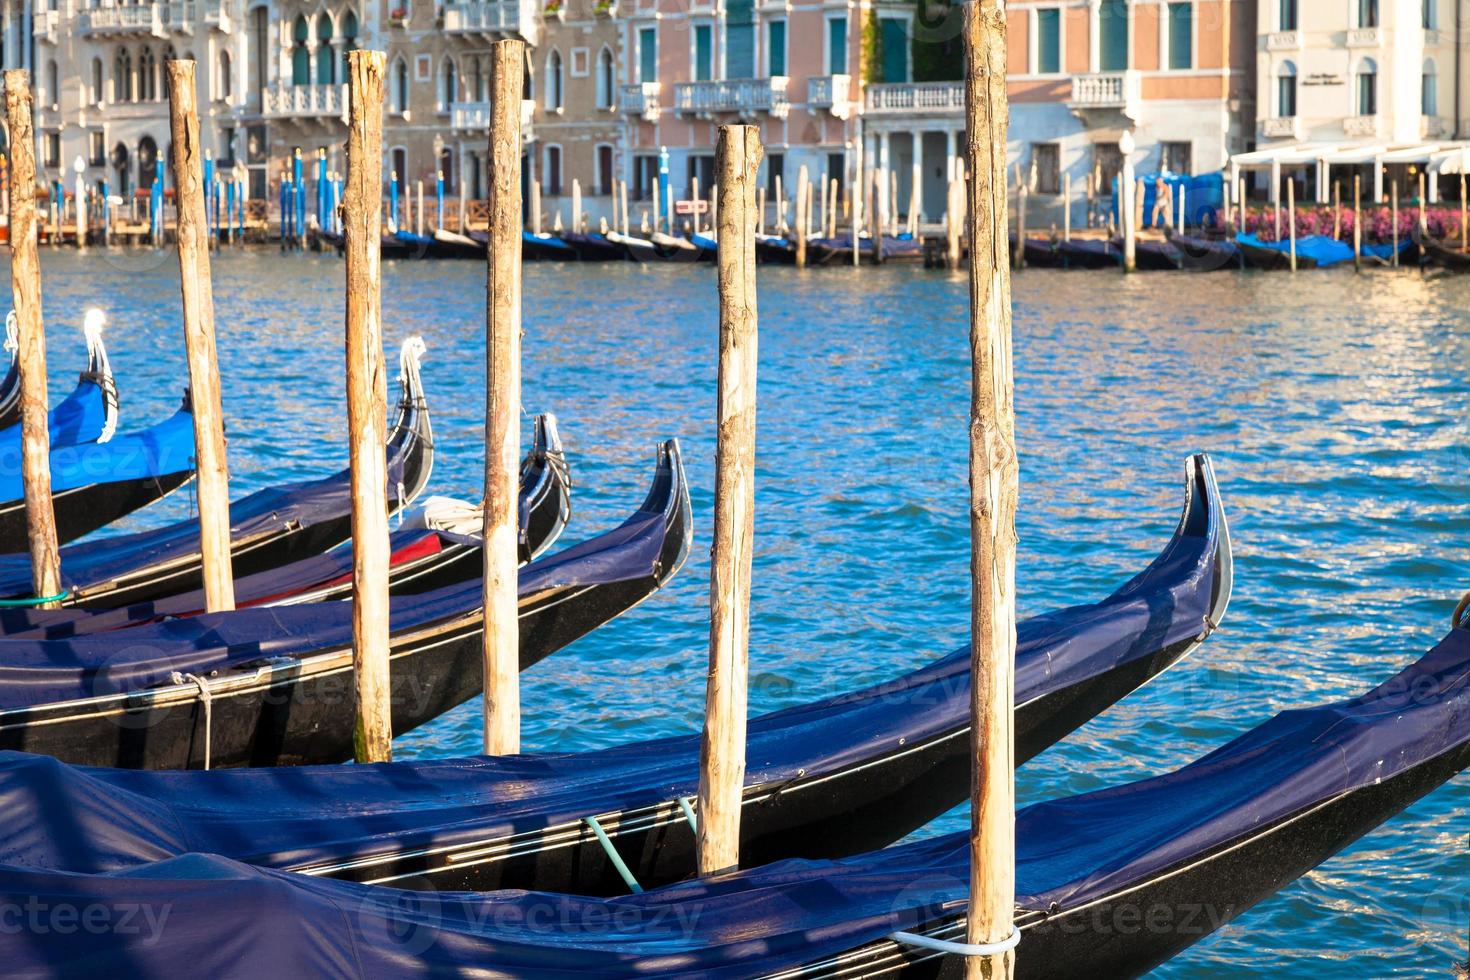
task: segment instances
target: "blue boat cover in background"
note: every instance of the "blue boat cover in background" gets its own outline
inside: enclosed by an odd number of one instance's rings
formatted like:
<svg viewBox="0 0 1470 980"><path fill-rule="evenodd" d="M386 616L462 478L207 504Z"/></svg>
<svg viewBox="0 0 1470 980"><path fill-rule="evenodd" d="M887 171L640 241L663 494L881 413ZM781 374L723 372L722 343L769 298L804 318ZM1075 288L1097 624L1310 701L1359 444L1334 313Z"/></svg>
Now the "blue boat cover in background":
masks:
<svg viewBox="0 0 1470 980"><path fill-rule="evenodd" d="M97 382L84 377L69 395L47 414L50 443L53 448L81 443L93 443L103 435L107 420L104 391ZM21 423L0 430L0 480L3 486L19 488L21 484ZM9 493L0 488L0 500L17 500L23 495L21 491Z"/></svg>
<svg viewBox="0 0 1470 980"><path fill-rule="evenodd" d="M1178 191L1181 186L1185 189L1186 224L1190 226L1211 225L1224 206L1223 175L1218 172L1194 176L1159 172L1136 175L1135 179L1144 181L1143 210L1144 227L1154 227L1154 211L1158 193L1157 182L1162 180L1177 206ZM1114 226L1121 227L1118 217L1119 196L1118 187L1119 176L1113 179L1113 198L1112 213Z"/></svg>
<svg viewBox="0 0 1470 980"><path fill-rule="evenodd" d="M7 814L6 834L0 836L0 862L82 871L110 871L190 851L208 851L279 867L427 846L440 847L541 830L583 818L698 795L700 746L698 734L633 743L596 751L419 761L374 765L178 772L147 772L76 767L25 754L0 754L0 811ZM342 603L217 614L61 642L0 640L0 708L144 686L174 670L200 673L236 662L351 641L350 605ZM1019 625L1015 702L1026 703L1202 635L1218 581L1214 564L1223 531L1217 500L1206 516L1175 536L1150 566L1105 600L1027 619ZM748 730L746 781L759 786L821 777L869 759L884 747L919 743L964 729L968 723L970 652L967 646L898 679L751 719ZM394 630L479 604L479 581L434 593L392 600ZM523 591L531 574L566 575L538 561L520 573ZM157 655L126 661L126 652L152 648Z"/></svg>
<svg viewBox="0 0 1470 980"><path fill-rule="evenodd" d="M1328 236L1316 235L1299 238L1296 243L1297 257L1313 260L1318 267L1328 267L1353 261L1354 253L1351 245ZM1248 246L1289 254L1291 246L1289 240L1265 241L1253 233L1241 233L1236 236L1238 242ZM1362 244L1362 251L1365 256L1389 262L1394 253L1394 246L1390 244ZM1410 247L1412 242L1406 239L1399 242L1397 250L1401 253Z"/></svg>
<svg viewBox="0 0 1470 980"><path fill-rule="evenodd" d="M789 860L607 900L537 892L413 892L252 867L220 856L195 853L109 874L75 874L8 863L0 867L0 896L17 907L97 909L111 928L2 930L0 957L9 971L176 976L243 974L262 976L426 976L481 971L516 977L747 977L788 969L962 913L967 898L968 834L959 833L838 860ZM1360 699L1286 712L1181 770L1155 778L1028 807L1017 815L1017 905L1026 910L1073 910L1154 878L1352 790L1368 787L1464 747L1470 737L1470 633L1457 628L1422 660ZM116 815L107 803L47 795L60 764L11 756L36 770L33 792L2 797L7 814L50 807L53 820L37 820L26 838L41 829L65 835L77 820L165 828L186 843L190 825L140 802ZM324 785L317 805L326 814L337 800ZM26 840L6 844L16 857L27 852ZM313 782L312 770L298 770L303 788ZM1018 957L1024 964L1029 936L1024 933Z"/></svg>
<svg viewBox="0 0 1470 980"><path fill-rule="evenodd" d="M194 448L191 412L181 410L163 422L144 430L117 436L105 443L89 442L72 445L53 445L50 457L52 492L58 493L88 485L144 479L192 470ZM12 467L8 456L0 456L0 500L19 500L23 495L23 485L19 467L19 451L17 447ZM6 556L0 556L0 564L6 560Z"/></svg>

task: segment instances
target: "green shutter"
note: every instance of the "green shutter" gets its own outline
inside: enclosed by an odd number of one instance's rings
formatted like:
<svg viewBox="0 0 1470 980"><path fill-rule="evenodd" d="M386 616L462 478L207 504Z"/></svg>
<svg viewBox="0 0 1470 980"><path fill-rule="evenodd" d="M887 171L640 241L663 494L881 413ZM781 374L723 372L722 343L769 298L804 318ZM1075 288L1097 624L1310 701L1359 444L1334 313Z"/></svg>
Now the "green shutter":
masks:
<svg viewBox="0 0 1470 980"><path fill-rule="evenodd" d="M694 72L696 81L710 81L713 76L712 28L707 25L696 25L695 30L695 59Z"/></svg>
<svg viewBox="0 0 1470 980"><path fill-rule="evenodd" d="M727 0L725 7L725 78L751 78L756 76L754 0Z"/></svg>
<svg viewBox="0 0 1470 980"><path fill-rule="evenodd" d="M882 58L882 81L886 83L900 83L909 81L908 74L908 54L909 40L905 22L896 18L880 18L880 31Z"/></svg>
<svg viewBox="0 0 1470 980"><path fill-rule="evenodd" d="M1169 68L1173 70L1189 69L1193 67L1192 60L1192 4L1187 2L1168 4L1169 56Z"/></svg>
<svg viewBox="0 0 1470 980"><path fill-rule="evenodd" d="M1129 7L1126 0L1103 0L1099 9L1100 57L1100 69L1106 72L1127 70L1128 66Z"/></svg>
<svg viewBox="0 0 1470 980"><path fill-rule="evenodd" d="M827 74L846 74L848 65L847 48L847 30L848 24L846 16L830 18L827 22L828 40L828 53Z"/></svg>
<svg viewBox="0 0 1470 980"><path fill-rule="evenodd" d="M656 28L642 28L639 36L640 82L656 82L658 78L657 63Z"/></svg>
<svg viewBox="0 0 1470 980"><path fill-rule="evenodd" d="M1061 72L1060 29L1061 10L1054 8L1038 10L1037 14L1038 36L1037 42L1038 72L1042 74L1055 74Z"/></svg>
<svg viewBox="0 0 1470 980"><path fill-rule="evenodd" d="M786 40L786 29L787 25L785 21L770 21L768 25L767 51L768 75L773 76L783 76L787 75Z"/></svg>

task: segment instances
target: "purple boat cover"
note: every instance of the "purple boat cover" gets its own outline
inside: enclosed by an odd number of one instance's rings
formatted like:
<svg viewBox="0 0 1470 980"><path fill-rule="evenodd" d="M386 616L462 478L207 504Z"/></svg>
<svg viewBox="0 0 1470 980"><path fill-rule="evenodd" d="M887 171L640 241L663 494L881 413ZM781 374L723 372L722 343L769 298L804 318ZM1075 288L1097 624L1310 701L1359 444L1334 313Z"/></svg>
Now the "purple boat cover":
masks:
<svg viewBox="0 0 1470 980"><path fill-rule="evenodd" d="M11 971L87 970L156 975L242 974L260 975L419 976L487 970L497 976L580 977L680 976L718 978L761 975L831 956L957 911L965 901L968 849L963 833L834 861L788 861L610 900L521 891L417 893L251 867L216 855L190 854L119 872L93 875L32 868L13 863L0 867L0 909L33 927L0 929L0 956ZM1361 699L1281 715L1180 771L1136 783L1030 807L1017 816L1017 885L1024 909L1078 906L1222 848L1283 818L1464 747L1470 739L1470 633L1458 628L1425 658ZM8 814L48 802L67 818L49 829L61 834L72 820L165 824L182 839L192 813L135 802L119 815L111 798L74 812L72 799L5 793ZM329 820L338 786L318 785L317 811Z"/></svg>
<svg viewBox="0 0 1470 980"><path fill-rule="evenodd" d="M281 867L427 844L446 845L525 831L697 793L699 738L681 736L574 754L538 754L383 764L189 772L148 772L76 767L18 753L0 754L0 811L8 815L0 862L83 871L108 871L191 851L206 851ZM1214 565L1223 527L1217 501L1193 498L1178 532L1151 565L1106 600L1029 619L1020 625L1015 702L1019 705L1163 648L1201 636L1218 577ZM765 784L833 772L897 746L960 730L968 724L969 651L968 646L892 682L755 718L748 727L747 780ZM289 608L260 611L265 618L241 631L255 638L245 656L257 657L293 647L297 632L345 644L350 628L345 606L329 637L321 636L323 613ZM210 662L229 655L228 648L204 648L221 616L176 624ZM88 674L48 669L47 698L89 683ZM26 692L23 678L12 668L0 671L0 691L8 702ZM141 678L180 666L133 666L129 676ZM478 599L478 582L472 599L425 599L440 606ZM117 645L137 646L136 629ZM405 607L395 604L395 628L400 627ZM108 651L87 649L88 656L102 660Z"/></svg>

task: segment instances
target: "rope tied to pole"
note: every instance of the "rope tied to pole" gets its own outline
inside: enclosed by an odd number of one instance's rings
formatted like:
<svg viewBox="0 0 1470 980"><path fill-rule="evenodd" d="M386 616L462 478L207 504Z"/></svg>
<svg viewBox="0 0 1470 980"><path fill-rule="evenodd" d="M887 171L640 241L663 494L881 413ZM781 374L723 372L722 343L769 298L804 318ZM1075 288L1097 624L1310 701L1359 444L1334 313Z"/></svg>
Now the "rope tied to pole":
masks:
<svg viewBox="0 0 1470 980"><path fill-rule="evenodd" d="M1020 928L1013 925L1012 931L1009 937L997 943L971 944L943 940L919 934L900 931L890 934L889 938L900 944L963 957L991 957L1011 951L1019 945L1021 938Z"/></svg>
<svg viewBox="0 0 1470 980"><path fill-rule="evenodd" d="M208 771L211 767L212 737L212 692L206 679L199 675L192 673L183 673L175 671L171 673L171 681L175 684L182 684L191 682L196 685L199 691L199 698L204 710L205 727L204 734L204 769Z"/></svg>
<svg viewBox="0 0 1470 980"><path fill-rule="evenodd" d="M39 606L54 602L60 602L70 597L71 589L64 589L55 595L43 597L32 597L21 599L6 599L0 600L0 608L26 608Z"/></svg>

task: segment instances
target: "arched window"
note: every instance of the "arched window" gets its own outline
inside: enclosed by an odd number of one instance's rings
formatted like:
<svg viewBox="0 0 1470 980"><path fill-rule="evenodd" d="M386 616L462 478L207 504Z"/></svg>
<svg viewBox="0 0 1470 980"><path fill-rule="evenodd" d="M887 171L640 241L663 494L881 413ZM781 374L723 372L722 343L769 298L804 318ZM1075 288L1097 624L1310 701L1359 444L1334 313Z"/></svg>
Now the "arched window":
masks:
<svg viewBox="0 0 1470 980"><path fill-rule="evenodd" d="M310 57L307 45L309 30L308 23L304 15L299 15L293 25L292 85L309 85L311 80Z"/></svg>
<svg viewBox="0 0 1470 980"><path fill-rule="evenodd" d="M344 15L342 21L342 40L341 44L342 62L341 76L345 79L348 74L347 60L349 51L357 49L358 27L358 20L353 10L348 10Z"/></svg>
<svg viewBox="0 0 1470 980"><path fill-rule="evenodd" d="M158 147L152 137L145 135L140 139L137 153L138 167L138 187L143 188L151 188L157 176Z"/></svg>
<svg viewBox="0 0 1470 980"><path fill-rule="evenodd" d="M145 47L140 54L138 66L139 80L139 101L152 101L157 98L156 81L156 62L151 49Z"/></svg>
<svg viewBox="0 0 1470 980"><path fill-rule="evenodd" d="M326 12L321 12L316 19L317 56L317 83L325 85L336 84L336 63L331 51L332 21Z"/></svg>
<svg viewBox="0 0 1470 980"><path fill-rule="evenodd" d="M409 76L407 63L401 56L394 62L389 97L390 110L395 113L402 113L408 110Z"/></svg>
<svg viewBox="0 0 1470 980"><path fill-rule="evenodd" d="M1437 94L1438 81L1436 65L1432 59L1428 59L1424 62L1421 83L1421 109L1422 115L1432 117L1438 115Z"/></svg>
<svg viewBox="0 0 1470 980"><path fill-rule="evenodd" d="M222 100L229 100L232 95L232 62L228 51L222 49L219 54L218 65L218 79L216 93L216 98Z"/></svg>
<svg viewBox="0 0 1470 980"><path fill-rule="evenodd" d="M437 105L439 112L448 112L451 104L457 100L457 72L454 60L446 56L441 66Z"/></svg>
<svg viewBox="0 0 1470 980"><path fill-rule="evenodd" d="M1377 66L1373 59L1365 58L1358 67L1356 74L1356 115L1365 117L1377 115Z"/></svg>
<svg viewBox="0 0 1470 980"><path fill-rule="evenodd" d="M124 48L119 50L115 60L114 71L114 86L115 100L119 102L130 102L136 100L136 92L133 85L132 62L128 49Z"/></svg>
<svg viewBox="0 0 1470 980"><path fill-rule="evenodd" d="M599 52L596 71L596 104L598 108L609 109L613 107L615 86L615 72L613 55L609 48L605 47Z"/></svg>
<svg viewBox="0 0 1470 980"><path fill-rule="evenodd" d="M90 103L98 104L103 103L106 99L103 61L95 56L92 60Z"/></svg>
<svg viewBox="0 0 1470 980"><path fill-rule="evenodd" d="M554 49L549 53L546 65L545 92L544 104L547 111L559 111L563 106L563 69L562 58L558 50Z"/></svg>
<svg viewBox="0 0 1470 980"><path fill-rule="evenodd" d="M1297 69L1293 62L1287 61L1281 64L1277 73L1276 98L1276 117L1281 118L1290 118L1296 116L1297 88Z"/></svg>

